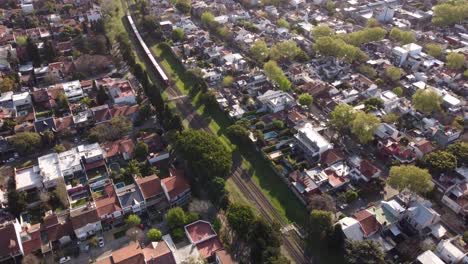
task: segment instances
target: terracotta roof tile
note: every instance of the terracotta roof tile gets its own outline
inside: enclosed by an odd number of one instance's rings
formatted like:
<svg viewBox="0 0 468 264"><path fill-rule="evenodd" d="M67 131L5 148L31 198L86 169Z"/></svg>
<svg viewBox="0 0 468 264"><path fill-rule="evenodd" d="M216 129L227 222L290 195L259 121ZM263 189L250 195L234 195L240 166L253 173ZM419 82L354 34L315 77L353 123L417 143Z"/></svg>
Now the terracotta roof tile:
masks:
<svg viewBox="0 0 468 264"><path fill-rule="evenodd" d="M329 166L339 161L345 160L344 159L344 155L342 151L338 149L328 149L330 150L326 150L321 156L321 162Z"/></svg>
<svg viewBox="0 0 468 264"><path fill-rule="evenodd" d="M353 216L359 223L363 232L364 232L365 236L368 236L378 231L380 227L380 225L377 220L375 216L366 210L362 210L354 214Z"/></svg>
<svg viewBox="0 0 468 264"><path fill-rule="evenodd" d="M143 249L144 258L145 258L147 264L176 264L176 262L172 252L165 241L162 241L158 242L153 242Z"/></svg>
<svg viewBox="0 0 468 264"><path fill-rule="evenodd" d="M3 257L11 255L16 255L18 254L20 250L20 246L19 245L20 241L17 240L17 237L14 225L12 223L8 223L10 224L6 224L3 228L0 228L0 257Z"/></svg>
<svg viewBox="0 0 468 264"><path fill-rule="evenodd" d="M94 208L92 209L79 209L71 212L71 220L73 228L76 229L80 228L88 224L89 223L94 223L100 221L100 219L96 209Z"/></svg>
<svg viewBox="0 0 468 264"><path fill-rule="evenodd" d="M112 259L114 264L143 264L145 263L144 256L142 250L142 249L138 243L133 242L127 246L121 248L117 250L112 253Z"/></svg>
<svg viewBox="0 0 468 264"><path fill-rule="evenodd" d="M170 198L174 198L186 191L190 189L190 186L184 176L183 171L179 170L171 170L171 175L175 175L170 177L162 179L162 182L165 186Z"/></svg>
<svg viewBox="0 0 468 264"><path fill-rule="evenodd" d="M143 196L145 199L149 199L158 195L164 192L161 186L161 179L156 175L150 175L152 176L140 177L136 178L135 181L138 186L139 186Z"/></svg>

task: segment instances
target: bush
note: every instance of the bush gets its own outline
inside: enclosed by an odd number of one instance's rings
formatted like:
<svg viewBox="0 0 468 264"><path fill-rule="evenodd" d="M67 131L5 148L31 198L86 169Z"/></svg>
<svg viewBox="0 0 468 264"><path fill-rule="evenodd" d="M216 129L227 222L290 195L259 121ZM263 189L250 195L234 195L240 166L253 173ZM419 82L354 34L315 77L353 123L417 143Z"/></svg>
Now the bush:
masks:
<svg viewBox="0 0 468 264"><path fill-rule="evenodd" d="M185 235L184 229L180 227L175 229L172 232L172 237L175 243L176 241L176 243L182 241Z"/></svg>
<svg viewBox="0 0 468 264"><path fill-rule="evenodd" d="M151 228L147 233L147 238L152 242L160 241L162 237L162 235L161 231L155 228Z"/></svg>

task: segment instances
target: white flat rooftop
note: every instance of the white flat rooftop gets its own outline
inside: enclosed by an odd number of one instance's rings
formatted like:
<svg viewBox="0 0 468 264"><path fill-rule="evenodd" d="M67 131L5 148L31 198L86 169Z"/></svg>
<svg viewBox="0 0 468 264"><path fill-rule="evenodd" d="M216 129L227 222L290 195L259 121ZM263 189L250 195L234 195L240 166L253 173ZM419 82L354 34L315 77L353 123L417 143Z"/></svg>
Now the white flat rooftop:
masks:
<svg viewBox="0 0 468 264"><path fill-rule="evenodd" d="M81 164L80 161L80 156L76 148L73 148L69 150L58 154L60 169L64 170L68 169L72 167L78 166Z"/></svg>
<svg viewBox="0 0 468 264"><path fill-rule="evenodd" d="M58 154L56 153L50 153L52 154L45 155L38 158L38 165L40 169L41 173L41 174L44 178L44 182L45 181L55 180L62 176L59 164Z"/></svg>
<svg viewBox="0 0 468 264"><path fill-rule="evenodd" d="M39 173L39 167L37 166L31 166L31 167L20 169L17 170L15 174L16 190L20 191L40 187L42 184L42 179Z"/></svg>

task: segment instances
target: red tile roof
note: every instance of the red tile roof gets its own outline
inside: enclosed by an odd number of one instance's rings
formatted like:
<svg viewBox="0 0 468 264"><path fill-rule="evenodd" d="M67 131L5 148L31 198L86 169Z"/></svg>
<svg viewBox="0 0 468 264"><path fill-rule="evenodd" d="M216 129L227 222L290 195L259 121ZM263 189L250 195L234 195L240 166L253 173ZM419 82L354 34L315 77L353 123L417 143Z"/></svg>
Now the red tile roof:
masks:
<svg viewBox="0 0 468 264"><path fill-rule="evenodd" d="M433 151L434 149L430 141L424 139L424 140L419 141L416 145L418 149L422 152L423 155L425 155Z"/></svg>
<svg viewBox="0 0 468 264"><path fill-rule="evenodd" d="M158 242L153 242L143 249L144 258L145 258L147 264L176 264L176 262L172 252L165 241L162 241Z"/></svg>
<svg viewBox="0 0 468 264"><path fill-rule="evenodd" d="M185 178L183 171L184 170L180 170L170 169L170 174L175 176L173 176L162 179L162 182L165 186L170 198L172 199L177 197L179 195L190 189L190 186Z"/></svg>
<svg viewBox="0 0 468 264"><path fill-rule="evenodd" d="M5 257L11 255L16 255L20 252L20 248L19 243L21 242L17 240L17 235L13 223L9 223L4 226L0 228L0 258Z"/></svg>
<svg viewBox="0 0 468 264"><path fill-rule="evenodd" d="M31 239L22 242L24 254L26 255L32 252L34 252L41 249L42 242L41 237L40 230L41 232L41 225L40 223L33 225L32 224L29 228L22 231L22 235L27 236Z"/></svg>
<svg viewBox="0 0 468 264"><path fill-rule="evenodd" d="M103 144L102 145L102 149L107 152L106 153L106 158L111 158L121 153L128 153L129 155L133 155L135 147L135 145L132 140L133 139L125 138L123 139L118 140L111 142L107 142Z"/></svg>
<svg viewBox="0 0 468 264"><path fill-rule="evenodd" d="M127 116L127 117L134 114L139 111L139 107L136 103L135 105L128 106L130 105L125 105L121 106L115 105L111 108L111 111L112 117L121 116Z"/></svg>
<svg viewBox="0 0 468 264"><path fill-rule="evenodd" d="M100 197L95 199L96 208L99 216L101 217L104 216L109 215L117 211L122 211L121 206L116 194L113 184L107 184L104 188L104 195Z"/></svg>
<svg viewBox="0 0 468 264"><path fill-rule="evenodd" d="M321 156L321 162L329 166L339 161L345 160L344 159L344 155L342 151L338 149L328 149L330 150L326 150Z"/></svg>
<svg viewBox="0 0 468 264"><path fill-rule="evenodd" d="M56 118L55 119L56 128L58 132L68 129L72 127L74 123L73 120L73 116L64 116L66 117Z"/></svg>
<svg viewBox="0 0 468 264"><path fill-rule="evenodd" d="M362 210L354 214L353 217L358 221L365 236L368 236L378 231L380 227L380 223L377 220L375 216L366 210Z"/></svg>
<svg viewBox="0 0 468 264"><path fill-rule="evenodd" d="M190 239L193 244L197 244L204 241L208 239L216 236L216 232L213 229L210 223L203 221L199 220L186 226L185 227Z"/></svg>
<svg viewBox="0 0 468 264"><path fill-rule="evenodd" d="M97 168L101 166L105 165L105 161L103 160L99 160L91 163L86 163L85 166L85 170L87 171L92 169Z"/></svg>
<svg viewBox="0 0 468 264"><path fill-rule="evenodd" d="M144 264L145 262L144 255L140 246L139 243L132 242L132 243L127 246L124 247L117 250L112 253L112 259L114 264Z"/></svg>
<svg viewBox="0 0 468 264"><path fill-rule="evenodd" d="M367 178L369 179L375 174L381 171L380 170L379 168L378 168L369 161L365 159L361 161L359 169L362 174L363 175Z"/></svg>
<svg viewBox="0 0 468 264"><path fill-rule="evenodd" d="M211 256L217 251L223 249L223 245L222 244L217 237L214 237L198 244L196 246L201 256L206 259L207 258Z"/></svg>
<svg viewBox="0 0 468 264"><path fill-rule="evenodd" d="M79 211L76 210L71 212L71 221L72 225L75 230L84 226L90 223L94 223L100 221L100 219L96 209L94 208L92 209L78 209Z"/></svg>
<svg viewBox="0 0 468 264"><path fill-rule="evenodd" d="M152 176L140 177L136 178L135 181L138 186L139 186L143 196L145 199L149 199L158 195L164 193L164 192L161 186L161 179L156 175L150 175Z"/></svg>

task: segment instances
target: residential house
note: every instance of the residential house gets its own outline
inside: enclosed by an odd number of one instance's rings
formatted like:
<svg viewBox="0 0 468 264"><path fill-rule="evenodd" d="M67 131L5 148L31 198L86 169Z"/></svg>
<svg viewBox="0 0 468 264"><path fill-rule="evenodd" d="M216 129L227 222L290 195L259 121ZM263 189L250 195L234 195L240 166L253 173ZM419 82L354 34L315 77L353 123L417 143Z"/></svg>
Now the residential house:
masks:
<svg viewBox="0 0 468 264"><path fill-rule="evenodd" d="M354 167L350 172L350 174L354 179L359 180L363 180L366 182L370 181L372 178L376 178L380 176L381 172L381 170L373 164L370 161L366 159L362 159L358 157L351 157L351 159L350 160Z"/></svg>
<svg viewBox="0 0 468 264"><path fill-rule="evenodd" d="M123 212L118 198L116 192L114 185L111 183L107 183L105 186L101 187L99 191L94 193L97 194L94 200L96 207L97 213L100 218L102 223L111 225L123 219Z"/></svg>
<svg viewBox="0 0 468 264"><path fill-rule="evenodd" d="M106 122L110 120L111 120L112 116L109 106L107 104L103 104L105 105L102 105L90 108L90 112L91 111L94 118L95 123L98 124Z"/></svg>
<svg viewBox="0 0 468 264"><path fill-rule="evenodd" d="M132 184L116 189L117 196L124 214L130 213L139 214L146 209L145 200L136 184Z"/></svg>
<svg viewBox="0 0 468 264"><path fill-rule="evenodd" d="M156 175L150 175L152 176L140 177L135 177L135 183L141 192L144 199L147 208L153 208L159 210L169 207L168 201L162 186L162 182L160 178Z"/></svg>
<svg viewBox="0 0 468 264"><path fill-rule="evenodd" d="M14 168L15 180L16 191L18 192L25 191L40 189L43 187L42 182L42 178L40 174L40 171L39 166L31 166L19 169Z"/></svg>
<svg viewBox="0 0 468 264"><path fill-rule="evenodd" d="M438 244L436 248L435 253L438 257L446 263L448 264L467 263L468 263L468 256L464 249L462 249L456 246L452 241L459 238L457 235L456 237L455 237L451 239L441 240Z"/></svg>
<svg viewBox="0 0 468 264"><path fill-rule="evenodd" d="M295 100L289 93L281 91L269 90L262 95L257 97L257 99L262 105L262 109L275 113L286 109L287 108L295 105Z"/></svg>
<svg viewBox="0 0 468 264"><path fill-rule="evenodd" d="M80 81L76 80L74 81L60 84L63 88L65 95L70 102L76 102L84 98L84 93L81 87Z"/></svg>
<svg viewBox="0 0 468 264"><path fill-rule="evenodd" d="M412 149L416 156L416 158L421 159L426 155L432 152L435 148L430 141L429 141L424 138L420 138L422 139L419 139L414 142L410 142L409 145Z"/></svg>
<svg viewBox="0 0 468 264"><path fill-rule="evenodd" d="M137 121L138 116L139 106L138 104L130 105L120 105L114 104L110 109L112 117L116 117L120 116L125 117L129 119L133 122Z"/></svg>
<svg viewBox="0 0 468 264"><path fill-rule="evenodd" d="M70 210L70 217L73 229L75 234L78 239L83 240L91 236L96 234L102 230L101 219L97 211L96 206L93 202L88 202L86 205L76 208Z"/></svg>
<svg viewBox="0 0 468 264"><path fill-rule="evenodd" d="M308 123L301 124L295 127L298 132L294 137L299 146L305 153L308 160L313 161L318 161L321 154L328 150L333 148L332 144L321 135L319 134L317 130L311 123L307 122Z"/></svg>
<svg viewBox="0 0 468 264"><path fill-rule="evenodd" d="M161 180L161 186L171 207L176 206L181 206L185 204L190 201L191 195L191 191L190 186L186 178L185 179L184 170L171 168L170 171L170 177L165 178Z"/></svg>
<svg viewBox="0 0 468 264"><path fill-rule="evenodd" d="M433 209L431 207L430 203L426 202L418 202L406 210L403 219L400 223L403 227L408 227L412 231L421 235L432 233L430 227L436 224L441 220L440 215Z"/></svg>
<svg viewBox="0 0 468 264"><path fill-rule="evenodd" d="M434 139L439 145L444 147L453 142L459 138L461 134L461 130L452 127L440 125L435 127L436 131L434 135Z"/></svg>
<svg viewBox="0 0 468 264"><path fill-rule="evenodd" d="M42 247L41 230L41 223L39 223L32 225L28 223L24 223L26 224L23 224L23 228L20 234L21 238L21 242L23 247L23 251L24 255L32 254L40 252Z"/></svg>
<svg viewBox="0 0 468 264"><path fill-rule="evenodd" d="M221 242L218 238L216 233L212 227L210 223L202 220L199 220L190 224L189 224L184 227L186 235L191 243L199 252L200 256L206 259L213 257L216 251L224 249Z"/></svg>
<svg viewBox="0 0 468 264"><path fill-rule="evenodd" d="M427 250L417 257L416 261L413 263L418 264L446 264L445 262L441 260L438 256L431 251L429 250Z"/></svg>
<svg viewBox="0 0 468 264"><path fill-rule="evenodd" d="M145 247L144 248L138 243L133 242L126 246L112 252L110 256L102 259L96 262L96 264L163 264L176 264L175 256L168 245L166 241L163 240L158 242L152 242Z"/></svg>
<svg viewBox="0 0 468 264"><path fill-rule="evenodd" d="M125 105L123 104L132 105L137 104L136 99L136 95L131 84L128 80L122 79L105 78L97 81L96 82L98 86L103 86L108 93L111 100L114 104Z"/></svg>
<svg viewBox="0 0 468 264"><path fill-rule="evenodd" d="M17 219L11 221L7 221L0 224L0 262L12 260L16 263L15 259L20 256L24 255L23 246L22 246L20 233L21 231L21 227Z"/></svg>
<svg viewBox="0 0 468 264"><path fill-rule="evenodd" d="M101 148L105 151L105 157L108 162L114 160L122 159L125 160L129 160L134 157L135 145L132 139L128 138L124 138L112 142L108 142L101 144Z"/></svg>
<svg viewBox="0 0 468 264"><path fill-rule="evenodd" d="M289 174L289 179L293 187L293 191L297 193L300 197L306 201L315 194L320 193L319 187L320 181L320 170L309 170L304 172L298 171L294 171Z"/></svg>
<svg viewBox="0 0 468 264"><path fill-rule="evenodd" d="M441 201L448 207L456 213L464 216L468 215L468 182L464 181L464 182L456 184L448 188L445 192L443 197Z"/></svg>

